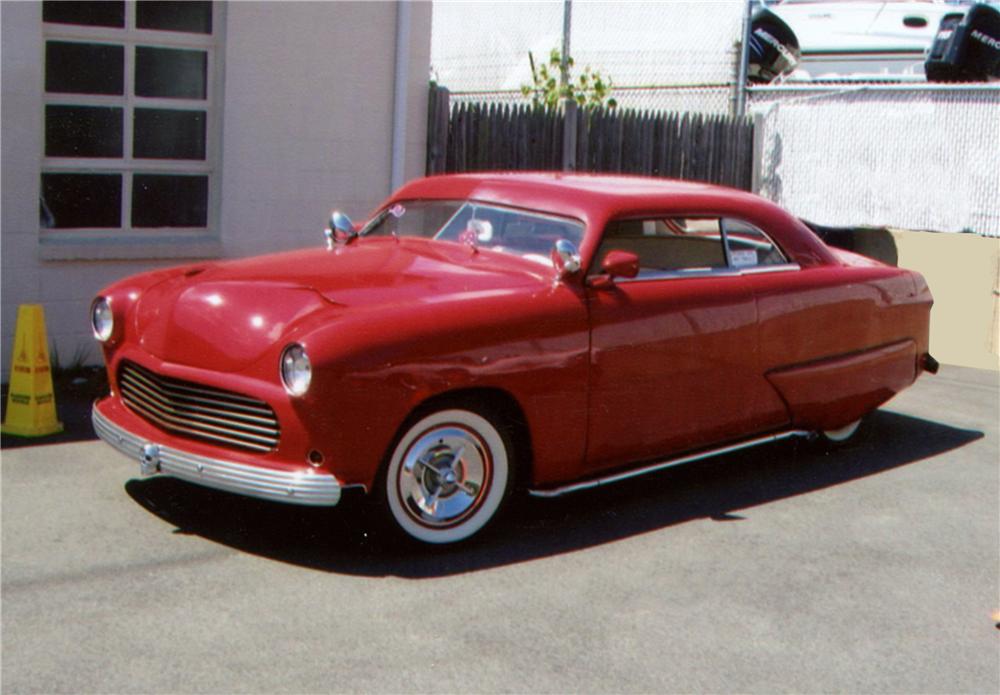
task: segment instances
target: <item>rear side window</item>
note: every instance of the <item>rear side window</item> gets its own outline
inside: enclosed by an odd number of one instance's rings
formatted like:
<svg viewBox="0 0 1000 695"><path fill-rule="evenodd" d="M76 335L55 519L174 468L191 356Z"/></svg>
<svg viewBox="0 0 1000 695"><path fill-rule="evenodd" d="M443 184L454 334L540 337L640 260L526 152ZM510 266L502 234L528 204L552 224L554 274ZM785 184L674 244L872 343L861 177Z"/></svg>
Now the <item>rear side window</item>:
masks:
<svg viewBox="0 0 1000 695"><path fill-rule="evenodd" d="M760 229L744 221L731 218L705 217L665 217L657 218L614 220L606 228L596 258L595 272L600 272L600 265L611 250L620 250L634 253L639 259L639 278L646 278L669 274L688 274L786 264L787 260L774 242Z"/></svg>
<svg viewBox="0 0 1000 695"><path fill-rule="evenodd" d="M777 246L762 230L751 224L737 219L727 218L722 220L722 225L725 230L725 234L731 266L737 268L777 265L782 265L788 262L785 256Z"/></svg>

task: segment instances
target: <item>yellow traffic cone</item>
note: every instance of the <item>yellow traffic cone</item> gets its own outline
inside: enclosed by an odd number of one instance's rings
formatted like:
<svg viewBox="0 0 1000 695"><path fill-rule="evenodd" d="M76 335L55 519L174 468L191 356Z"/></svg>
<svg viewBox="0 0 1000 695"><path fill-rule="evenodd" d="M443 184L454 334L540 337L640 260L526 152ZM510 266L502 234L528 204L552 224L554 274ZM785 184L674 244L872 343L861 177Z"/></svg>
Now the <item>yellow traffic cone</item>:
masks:
<svg viewBox="0 0 1000 695"><path fill-rule="evenodd" d="M43 308L40 304L21 304L18 310L15 341L7 404L6 421L2 423L2 433L25 437L39 437L63 431L63 425L57 419Z"/></svg>

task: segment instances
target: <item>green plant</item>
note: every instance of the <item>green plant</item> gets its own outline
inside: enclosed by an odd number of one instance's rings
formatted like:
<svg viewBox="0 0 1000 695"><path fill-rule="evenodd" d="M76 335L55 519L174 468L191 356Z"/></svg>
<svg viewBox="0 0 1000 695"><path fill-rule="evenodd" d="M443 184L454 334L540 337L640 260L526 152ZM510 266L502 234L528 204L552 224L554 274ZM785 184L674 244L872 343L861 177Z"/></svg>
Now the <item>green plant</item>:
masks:
<svg viewBox="0 0 1000 695"><path fill-rule="evenodd" d="M562 57L559 49L553 48L550 52L548 62L537 66L533 54L528 53L533 83L521 85L521 91L524 96L530 96L534 106L555 108L563 98L572 98L580 107L589 108L604 106L615 109L618 101L608 96L612 88L612 80L587 66L574 82L571 76L564 88L560 83ZM567 58L568 67L571 71L575 63L571 56Z"/></svg>
<svg viewBox="0 0 1000 695"><path fill-rule="evenodd" d="M57 344L53 341L50 348L51 373L54 380L62 380L72 378L80 375L86 371L86 364L89 358L91 350L91 346L84 344L78 344L75 348L72 356L68 364L62 364Z"/></svg>

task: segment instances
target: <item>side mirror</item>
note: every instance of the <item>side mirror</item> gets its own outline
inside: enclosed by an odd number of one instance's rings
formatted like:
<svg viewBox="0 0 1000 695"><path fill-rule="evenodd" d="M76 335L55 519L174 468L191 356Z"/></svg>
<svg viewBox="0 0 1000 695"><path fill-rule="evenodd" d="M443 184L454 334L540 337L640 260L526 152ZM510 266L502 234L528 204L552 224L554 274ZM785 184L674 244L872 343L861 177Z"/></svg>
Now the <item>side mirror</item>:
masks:
<svg viewBox="0 0 1000 695"><path fill-rule="evenodd" d="M553 266L561 278L564 278L575 273L580 270L581 265L581 261L578 249L573 243L566 239L559 239L555 243L551 252L551 258Z"/></svg>
<svg viewBox="0 0 1000 695"><path fill-rule="evenodd" d="M601 270L612 278L624 278L629 279L634 278L638 275L639 267L639 258L635 253L619 250L612 250L605 257L601 265Z"/></svg>
<svg viewBox="0 0 1000 695"><path fill-rule="evenodd" d="M357 235L357 230L354 224L347 215L337 209L331 212L329 227L324 232L328 249L331 249L335 243L346 244L350 243Z"/></svg>

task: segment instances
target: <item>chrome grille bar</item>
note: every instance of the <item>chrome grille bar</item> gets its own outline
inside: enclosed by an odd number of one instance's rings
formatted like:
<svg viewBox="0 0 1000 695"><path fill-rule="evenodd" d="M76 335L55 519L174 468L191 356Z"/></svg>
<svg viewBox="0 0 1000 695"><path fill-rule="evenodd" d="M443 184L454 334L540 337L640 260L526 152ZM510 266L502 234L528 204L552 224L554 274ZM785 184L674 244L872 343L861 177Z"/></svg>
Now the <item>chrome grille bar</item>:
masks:
<svg viewBox="0 0 1000 695"><path fill-rule="evenodd" d="M271 451L278 445L280 428L273 410L264 402L243 395L159 375L147 369L126 361L119 370L119 384L123 402L137 414L168 431L259 452Z"/></svg>
<svg viewBox="0 0 1000 695"><path fill-rule="evenodd" d="M128 375L146 383L176 398L209 405L221 405L228 409L235 409L253 413L270 414L271 410L267 405L257 401L250 401L250 403L259 403L259 406L246 405L243 397L230 399L226 392L212 390L183 388L177 388L175 384L165 383L164 379L147 371L145 375L130 364L131 369ZM186 396L184 392L202 394L202 396ZM205 398L203 395L216 396L216 398Z"/></svg>
<svg viewBox="0 0 1000 695"><path fill-rule="evenodd" d="M242 426L249 430L278 435L272 419L270 422L272 426L262 426L253 423L269 423L266 418L244 416L239 414L231 414L221 409L208 409L196 406L185 405L179 406L160 395L150 387L139 382L133 381L131 375L123 374L123 382L127 381L142 394L153 400L160 407L166 411L174 414L178 413L181 409L193 419L222 424L230 424L235 417L241 422L246 421Z"/></svg>
<svg viewBox="0 0 1000 695"><path fill-rule="evenodd" d="M232 438L236 441L242 436L252 440L273 446L277 440L276 436L268 437L258 435L240 430L212 425L192 418L170 414L155 404L141 396L135 397L135 394L123 394L124 399L135 409L145 409L147 417L157 417L161 424L177 426L179 428L184 428L188 431L203 431L206 436L210 433L215 433Z"/></svg>

